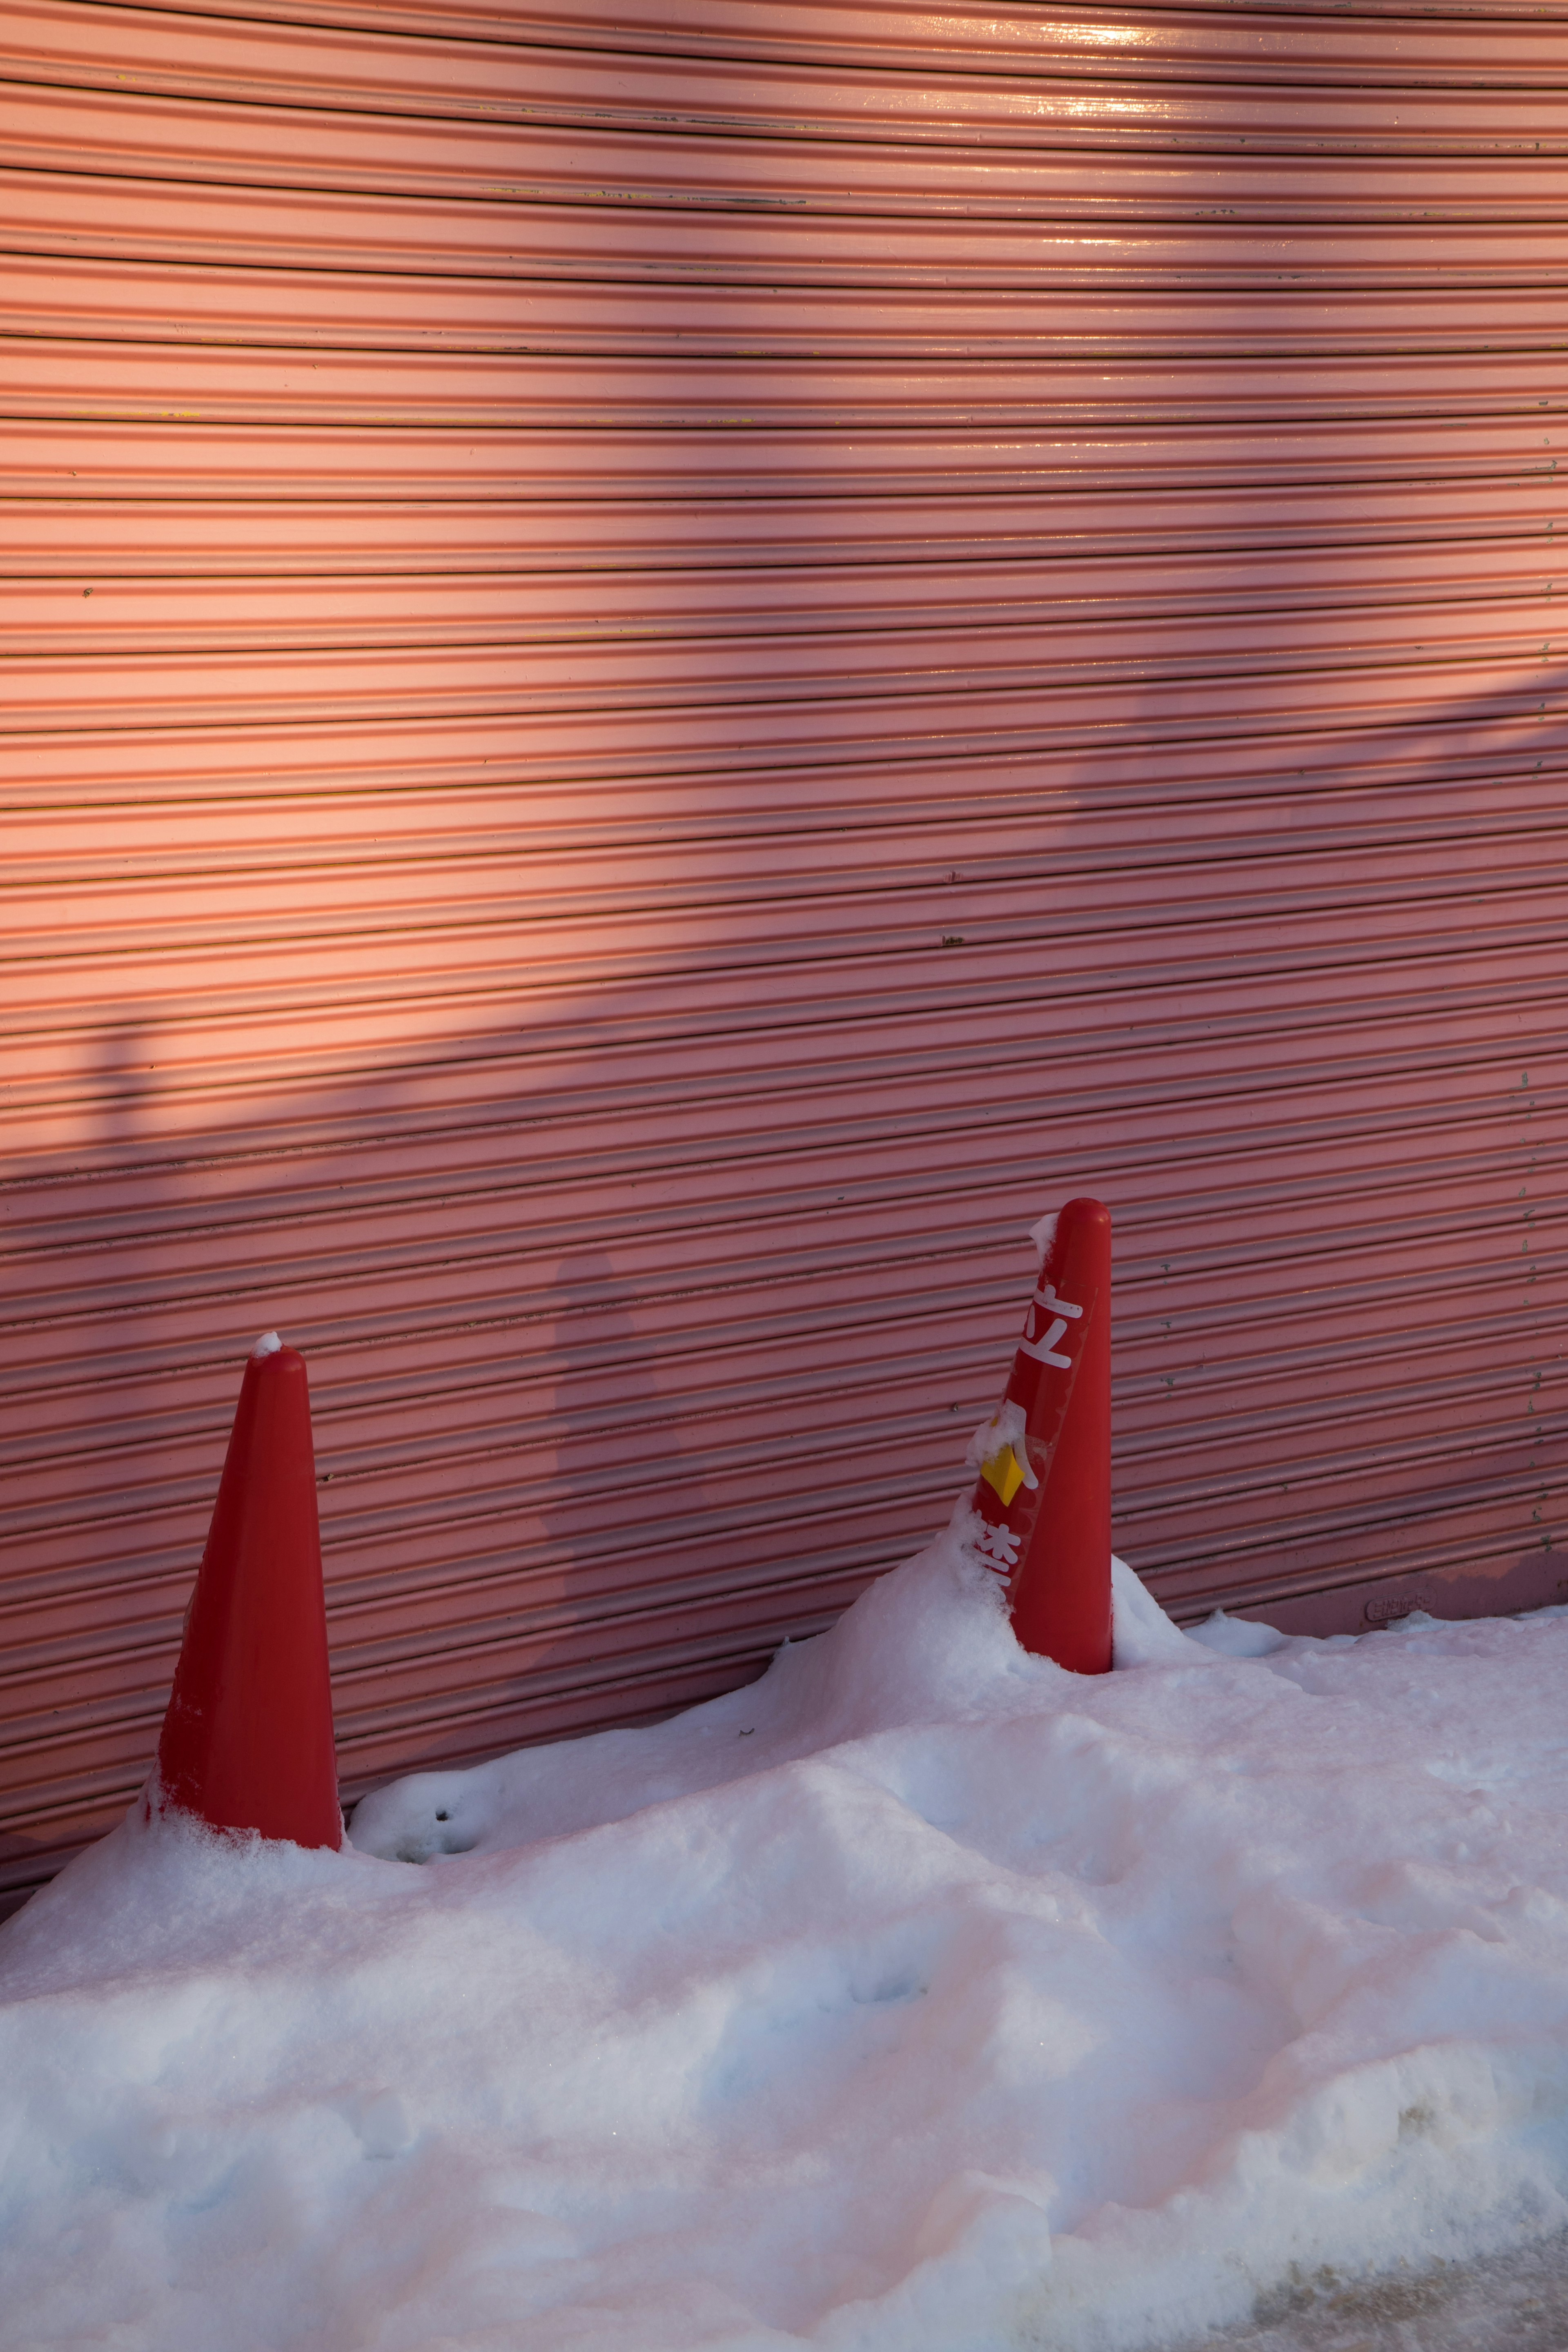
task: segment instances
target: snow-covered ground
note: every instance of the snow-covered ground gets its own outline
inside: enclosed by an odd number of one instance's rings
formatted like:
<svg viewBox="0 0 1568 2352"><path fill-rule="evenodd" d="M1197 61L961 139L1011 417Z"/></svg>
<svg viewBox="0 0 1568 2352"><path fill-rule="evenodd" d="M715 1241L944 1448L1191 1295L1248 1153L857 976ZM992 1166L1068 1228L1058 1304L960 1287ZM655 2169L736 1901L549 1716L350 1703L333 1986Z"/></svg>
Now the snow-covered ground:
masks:
<svg viewBox="0 0 1568 2352"><path fill-rule="evenodd" d="M1134 2347L1248 2324L1259 2343L1296 2342L1302 2312L1325 2343L1415 2342L1397 2313L1427 2309L1457 2326L1456 2266L1511 2247L1514 2281L1568 2223L1568 1618L1400 1625L1357 1641L1284 1641L1221 1619L1185 1637L1121 1574L1115 1674L1079 1679L1017 1650L992 1581L948 1538L875 1587L826 1637L784 1651L763 1681L670 1721L403 1782L362 1803L342 1854L214 1839L188 1826L127 1822L0 1932L0 2343L163 2352L984 2352L1005 2346Z"/></svg>

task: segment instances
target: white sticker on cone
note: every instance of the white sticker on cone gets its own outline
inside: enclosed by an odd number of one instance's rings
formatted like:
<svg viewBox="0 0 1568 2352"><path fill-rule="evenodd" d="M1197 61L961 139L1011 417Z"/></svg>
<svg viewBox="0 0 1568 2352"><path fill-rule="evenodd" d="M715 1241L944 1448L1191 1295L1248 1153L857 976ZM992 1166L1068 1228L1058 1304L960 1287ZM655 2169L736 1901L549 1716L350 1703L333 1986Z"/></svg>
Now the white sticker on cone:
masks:
<svg viewBox="0 0 1568 2352"><path fill-rule="evenodd" d="M1013 1529L1005 1526L984 1524L971 1539L973 1550L985 1566L1005 1576L1016 1565L1021 1538Z"/></svg>
<svg viewBox="0 0 1568 2352"><path fill-rule="evenodd" d="M1084 1308L1057 1296L1053 1285L1042 1282L1028 1304L1025 1333L1019 1351L1042 1364L1058 1369L1071 1369L1071 1357L1057 1351L1058 1344L1067 1330L1068 1319L1078 1319L1084 1314ZM1042 1335L1039 1328L1042 1318L1048 1315L1052 1318Z"/></svg>

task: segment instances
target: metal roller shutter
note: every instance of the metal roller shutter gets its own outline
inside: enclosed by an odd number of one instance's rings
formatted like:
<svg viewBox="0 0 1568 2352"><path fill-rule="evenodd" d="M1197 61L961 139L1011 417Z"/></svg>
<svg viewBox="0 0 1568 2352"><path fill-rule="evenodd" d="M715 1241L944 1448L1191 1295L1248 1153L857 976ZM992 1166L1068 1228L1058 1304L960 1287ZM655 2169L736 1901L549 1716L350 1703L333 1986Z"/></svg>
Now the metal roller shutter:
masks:
<svg viewBox="0 0 1568 2352"><path fill-rule="evenodd" d="M189 12L42 1L8 11L5 447L8 698L5 1550L0 1746L5 1884L20 1890L117 1814L150 1758L247 1339L276 1324L311 1361L342 1756L350 1793L384 1775L681 1704L746 1676L782 1634L814 1631L943 1518L966 1435L1000 1385L1029 1268L1020 1231L1047 1200L1095 1189L1117 1213L1119 1540L1179 1614L1225 1600L1350 1625L1400 1605L1537 1601L1560 1591L1564 727L1554 529L1562 518L1568 11L970 7L654 5L565 14L354 5Z"/></svg>

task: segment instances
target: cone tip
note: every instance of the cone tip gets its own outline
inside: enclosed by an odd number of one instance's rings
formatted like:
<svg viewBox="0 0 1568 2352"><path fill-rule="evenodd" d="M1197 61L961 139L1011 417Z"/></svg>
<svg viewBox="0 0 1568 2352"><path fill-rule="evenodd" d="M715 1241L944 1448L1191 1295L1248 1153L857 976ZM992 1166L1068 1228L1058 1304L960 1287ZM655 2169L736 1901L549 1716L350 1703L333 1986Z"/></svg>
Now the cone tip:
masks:
<svg viewBox="0 0 1568 2352"><path fill-rule="evenodd" d="M1087 1222L1109 1231L1111 1222L1110 1211L1104 1203L1090 1196L1078 1196L1065 1203L1062 1208L1046 1213L1029 1230L1029 1238L1036 1251L1042 1271L1049 1256L1062 1219L1066 1217L1070 1232Z"/></svg>
<svg viewBox="0 0 1568 2352"><path fill-rule="evenodd" d="M1030 1228L1028 1236L1036 1251L1042 1266L1048 1254L1054 1235L1059 1212L1054 1210L1046 1212Z"/></svg>
<svg viewBox="0 0 1568 2352"><path fill-rule="evenodd" d="M255 1342L250 1351L251 1360L258 1360L281 1351L284 1344L277 1331L273 1330L260 1335Z"/></svg>

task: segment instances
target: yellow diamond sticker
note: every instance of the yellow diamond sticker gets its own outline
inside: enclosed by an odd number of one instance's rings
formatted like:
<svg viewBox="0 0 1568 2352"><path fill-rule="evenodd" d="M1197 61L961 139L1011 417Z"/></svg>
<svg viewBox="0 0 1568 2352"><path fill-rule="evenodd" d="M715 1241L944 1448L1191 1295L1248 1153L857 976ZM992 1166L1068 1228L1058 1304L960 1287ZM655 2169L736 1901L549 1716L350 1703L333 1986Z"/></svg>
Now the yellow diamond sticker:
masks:
<svg viewBox="0 0 1568 2352"><path fill-rule="evenodd" d="M998 1496L1005 1507L1009 1506L1023 1481L1023 1469L1010 1445L1005 1445L983 1464L981 1475Z"/></svg>

